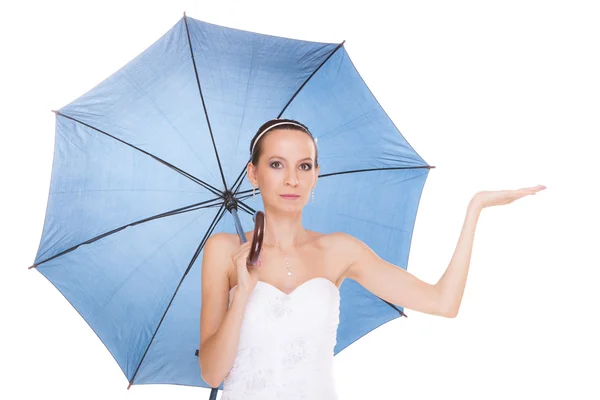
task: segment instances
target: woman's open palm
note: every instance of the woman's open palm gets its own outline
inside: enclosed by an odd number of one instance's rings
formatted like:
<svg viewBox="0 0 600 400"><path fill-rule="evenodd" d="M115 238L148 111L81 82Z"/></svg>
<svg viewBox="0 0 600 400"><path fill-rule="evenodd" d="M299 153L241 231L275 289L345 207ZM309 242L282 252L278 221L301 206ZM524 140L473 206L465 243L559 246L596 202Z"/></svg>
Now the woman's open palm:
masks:
<svg viewBox="0 0 600 400"><path fill-rule="evenodd" d="M542 185L537 185L537 186L512 190L488 191L480 191L475 194L474 199L480 203L483 208L509 204L525 196L533 195L542 190L546 189L546 186Z"/></svg>

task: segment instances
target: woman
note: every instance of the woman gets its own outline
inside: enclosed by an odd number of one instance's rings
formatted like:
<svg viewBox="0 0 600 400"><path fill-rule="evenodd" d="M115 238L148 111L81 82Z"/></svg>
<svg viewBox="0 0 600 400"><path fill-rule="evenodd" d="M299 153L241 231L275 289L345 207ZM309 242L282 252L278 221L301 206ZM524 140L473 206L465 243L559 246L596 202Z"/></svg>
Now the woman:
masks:
<svg viewBox="0 0 600 400"><path fill-rule="evenodd" d="M250 143L251 160L247 166L247 175L254 188L259 188L263 199L266 220L263 246L259 265L248 270L246 262L250 249L253 231L246 232L247 242L241 245L237 234L218 233L209 238L204 249L202 276L201 340L199 359L203 379L214 388L224 383L222 400L281 399L336 400L332 368L339 313L339 288L346 278L352 279L377 296L391 303L424 313L452 318L457 315L465 285L476 223L481 210L486 207L510 203L517 199L546 188L539 186L512 191L479 191L469 203L467 215L456 250L448 268L436 285L431 285L377 256L367 245L350 235L340 232L324 234L306 229L302 226L302 209L309 200L314 201L314 190L320 170L316 142L306 126L297 121L285 119L274 119L262 125Z"/></svg>

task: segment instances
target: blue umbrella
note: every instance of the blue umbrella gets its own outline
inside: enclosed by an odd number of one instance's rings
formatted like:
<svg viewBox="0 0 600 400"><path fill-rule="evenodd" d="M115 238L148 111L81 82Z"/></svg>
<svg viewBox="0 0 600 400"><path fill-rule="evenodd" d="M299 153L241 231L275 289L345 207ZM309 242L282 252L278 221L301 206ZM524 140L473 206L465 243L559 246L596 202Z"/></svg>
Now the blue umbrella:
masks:
<svg viewBox="0 0 600 400"><path fill-rule="evenodd" d="M324 43L290 39L228 28L184 16L177 24L151 46L103 82L56 112L55 145L49 197L42 236L33 266L61 292L104 343L129 381L129 388L133 384L176 384L211 388L202 380L197 355L201 301L201 254L208 236L218 232L243 233L242 227L253 228L253 214L262 209L262 201L248 201L253 189L244 174L249 157L249 141L263 122L276 117L293 119L305 123L318 140L321 170L314 203L308 202L303 213L304 226L320 232L344 231L365 242L384 259L406 269L419 199L430 167L400 133L361 78L342 43ZM404 315L402 307L380 299L349 278L341 287L340 319L334 355L384 323ZM210 393L215 398L219 386Z"/></svg>

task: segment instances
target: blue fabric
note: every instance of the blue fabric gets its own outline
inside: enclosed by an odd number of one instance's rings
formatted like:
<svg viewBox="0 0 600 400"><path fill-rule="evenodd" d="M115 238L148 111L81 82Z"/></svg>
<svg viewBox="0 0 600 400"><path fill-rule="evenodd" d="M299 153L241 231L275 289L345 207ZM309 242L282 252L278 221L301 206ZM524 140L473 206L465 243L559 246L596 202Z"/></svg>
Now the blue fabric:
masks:
<svg viewBox="0 0 600 400"><path fill-rule="evenodd" d="M137 384L165 383L210 387L202 379L195 351L199 344L202 253L198 254L188 272L188 267L223 203L218 194L224 187L197 82L190 43L223 174L229 189L244 169L249 157L249 142L262 122L277 117L301 86L309 79L280 117L303 121L318 139L321 174L313 203L308 202L302 218L306 228L322 232L344 231L361 239L385 260L406 269L419 199L429 171L427 164L406 141L373 96L352 63L344 47L334 43L309 42L253 33L214 25L187 17L181 20L158 41L103 82L57 112L55 149L50 190L42 237L35 260L38 270L67 298L107 347L130 382ZM392 307L348 278L341 287L341 311L336 354L375 328L400 316L401 307ZM233 216L226 211L212 232L236 232ZM245 231L253 228L252 216L240 210L239 215ZM245 176L239 190L246 200L252 187ZM182 212L159 218L152 217L182 208ZM262 211L262 201L245 203ZM364 169L371 170L344 174L337 173Z"/></svg>

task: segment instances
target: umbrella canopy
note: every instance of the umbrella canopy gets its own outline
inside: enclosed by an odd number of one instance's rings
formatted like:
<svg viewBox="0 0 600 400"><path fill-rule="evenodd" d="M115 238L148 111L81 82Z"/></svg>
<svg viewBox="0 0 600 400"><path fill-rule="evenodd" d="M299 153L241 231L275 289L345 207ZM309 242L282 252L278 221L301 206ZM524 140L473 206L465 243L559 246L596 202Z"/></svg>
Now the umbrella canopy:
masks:
<svg viewBox="0 0 600 400"><path fill-rule="evenodd" d="M243 31L204 22L184 16L172 29L132 61L82 96L56 111L55 146L49 197L41 241L33 265L66 297L106 346L131 384L159 383L211 387L202 380L197 357L201 300L201 254L207 238L215 232L236 232L236 217L226 209L237 205L242 226L250 231L254 212L262 209L262 201L248 201L252 188L245 176L250 141L261 123L276 117L294 119L305 123L318 140L321 173L313 202L306 205L303 214L303 226L323 233L342 231L361 239L385 260L406 268L418 204L430 166L416 153L386 114L356 70L342 44L304 41ZM402 307L383 301L348 278L341 287L340 319L335 354L380 325L403 315Z"/></svg>

